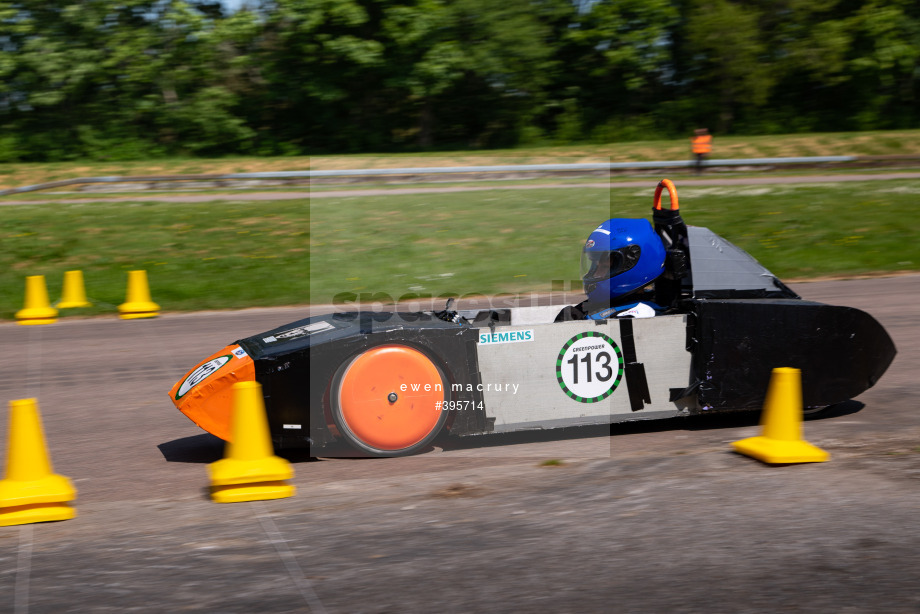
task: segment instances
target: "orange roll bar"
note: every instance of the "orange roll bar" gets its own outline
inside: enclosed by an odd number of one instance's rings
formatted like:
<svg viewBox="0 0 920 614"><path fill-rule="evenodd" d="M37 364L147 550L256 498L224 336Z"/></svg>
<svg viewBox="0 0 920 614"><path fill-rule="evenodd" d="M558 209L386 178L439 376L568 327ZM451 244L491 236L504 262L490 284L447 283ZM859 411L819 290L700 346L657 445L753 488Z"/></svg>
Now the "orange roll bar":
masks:
<svg viewBox="0 0 920 614"><path fill-rule="evenodd" d="M676 189L673 183L668 179L662 179L657 185L653 201L653 207L656 211L661 209L661 197L663 189L667 188L670 200L671 210L678 210L679 208L678 197Z"/></svg>

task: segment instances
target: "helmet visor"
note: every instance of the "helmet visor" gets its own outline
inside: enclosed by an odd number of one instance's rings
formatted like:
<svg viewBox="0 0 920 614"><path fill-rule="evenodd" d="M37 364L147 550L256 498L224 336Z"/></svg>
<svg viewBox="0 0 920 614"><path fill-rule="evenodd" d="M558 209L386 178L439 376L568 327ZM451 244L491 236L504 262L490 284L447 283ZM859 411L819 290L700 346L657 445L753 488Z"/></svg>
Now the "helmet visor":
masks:
<svg viewBox="0 0 920 614"><path fill-rule="evenodd" d="M616 276L631 269L638 263L641 250L638 245L630 245L625 247L610 251L583 251L581 261L581 272L583 283L596 283Z"/></svg>

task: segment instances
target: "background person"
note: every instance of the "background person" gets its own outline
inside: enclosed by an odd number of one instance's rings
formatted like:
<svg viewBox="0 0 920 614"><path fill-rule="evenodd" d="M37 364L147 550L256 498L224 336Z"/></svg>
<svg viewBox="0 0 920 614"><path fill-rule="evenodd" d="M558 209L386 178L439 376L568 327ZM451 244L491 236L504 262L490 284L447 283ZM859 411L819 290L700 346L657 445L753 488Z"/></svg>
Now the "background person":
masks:
<svg viewBox="0 0 920 614"><path fill-rule="evenodd" d="M692 145L692 151L696 160L696 173L701 175L703 168L703 160L710 155L712 148L712 137L706 128L700 128L695 131L691 141Z"/></svg>

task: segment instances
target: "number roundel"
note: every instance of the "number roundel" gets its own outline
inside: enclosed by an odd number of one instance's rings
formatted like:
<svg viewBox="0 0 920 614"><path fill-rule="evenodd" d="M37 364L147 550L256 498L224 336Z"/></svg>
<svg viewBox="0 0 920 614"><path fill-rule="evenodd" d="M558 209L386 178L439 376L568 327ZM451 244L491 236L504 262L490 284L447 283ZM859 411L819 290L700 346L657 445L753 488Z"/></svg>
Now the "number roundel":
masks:
<svg viewBox="0 0 920 614"><path fill-rule="evenodd" d="M617 387L622 379L624 367L622 352L613 339L601 332L589 331L574 336L565 343L558 355L556 363L556 374L558 383L565 394L574 400L584 403L593 403L601 401L609 397Z"/></svg>

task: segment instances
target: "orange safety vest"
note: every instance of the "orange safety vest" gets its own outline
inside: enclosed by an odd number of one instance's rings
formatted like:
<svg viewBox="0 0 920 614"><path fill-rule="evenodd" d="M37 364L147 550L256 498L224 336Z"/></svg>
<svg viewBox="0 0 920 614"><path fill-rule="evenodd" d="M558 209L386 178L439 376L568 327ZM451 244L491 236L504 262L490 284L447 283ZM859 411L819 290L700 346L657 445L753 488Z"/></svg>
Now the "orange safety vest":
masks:
<svg viewBox="0 0 920 614"><path fill-rule="evenodd" d="M692 139L692 152L695 154L707 154L711 153L712 145L711 146L712 139L712 135L704 135L694 136Z"/></svg>

